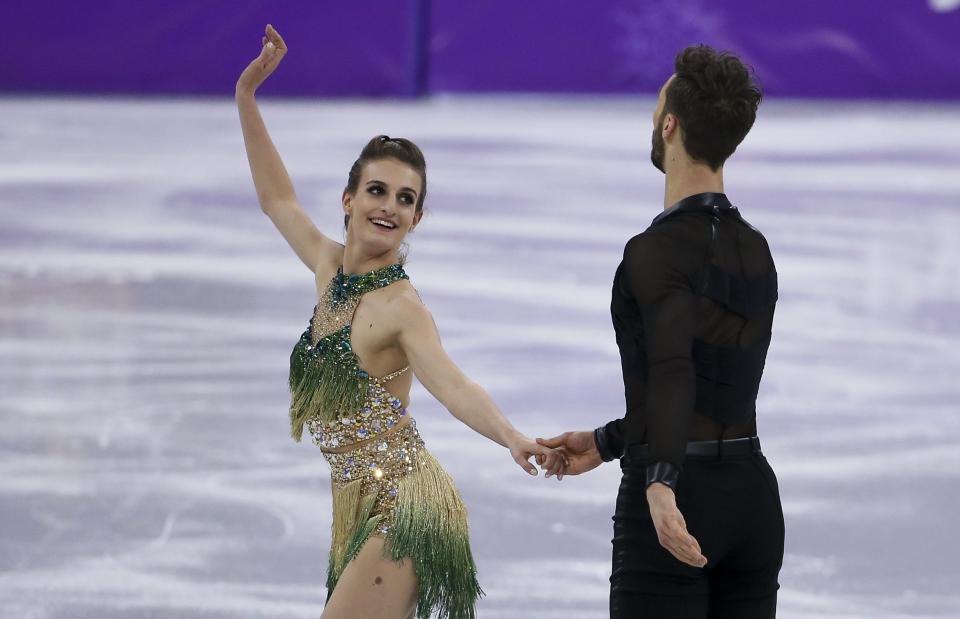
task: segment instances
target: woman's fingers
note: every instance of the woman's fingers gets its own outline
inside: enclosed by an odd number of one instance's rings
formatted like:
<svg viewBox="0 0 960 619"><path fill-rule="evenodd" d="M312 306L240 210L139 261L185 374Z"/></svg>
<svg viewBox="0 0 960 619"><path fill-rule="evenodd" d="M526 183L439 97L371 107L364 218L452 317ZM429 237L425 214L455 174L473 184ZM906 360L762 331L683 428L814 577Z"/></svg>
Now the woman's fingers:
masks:
<svg viewBox="0 0 960 619"><path fill-rule="evenodd" d="M268 41L264 46L261 56L263 69L267 72L268 76L276 68L282 59L286 51L278 48L273 41Z"/></svg>
<svg viewBox="0 0 960 619"><path fill-rule="evenodd" d="M575 466L575 459L578 457L575 455L571 455L564 451L562 453L564 458L563 463L564 465L562 470L558 473L557 477L557 481L561 481L563 479L564 475L571 471Z"/></svg>
<svg viewBox="0 0 960 619"><path fill-rule="evenodd" d="M287 50L283 40L272 26L268 24L261 38L262 49L259 55L251 61L241 74L237 82L237 92L246 92L253 93L272 73L277 67Z"/></svg>
<svg viewBox="0 0 960 619"><path fill-rule="evenodd" d="M562 450L563 449L552 448L541 443L530 443L530 452L536 455L546 457L548 460L554 457L557 457L565 460L566 456Z"/></svg>
<svg viewBox="0 0 960 619"><path fill-rule="evenodd" d="M555 449L551 449L540 444L535 444L531 443L530 448L532 453L536 458L539 465L547 470L546 477L557 474L562 471L566 463L566 456L559 450Z"/></svg>
<svg viewBox="0 0 960 619"><path fill-rule="evenodd" d="M531 475L535 476L538 474L536 467L531 464L527 459L531 456L528 454L518 454L514 456L515 461L526 471Z"/></svg>
<svg viewBox="0 0 960 619"><path fill-rule="evenodd" d="M527 439L511 448L511 452L516 462L531 474L537 475L536 467L530 464L529 459L533 457L537 465L546 472L546 477L553 475L559 476L563 474L569 464L569 455L562 449L550 448L541 443L531 441Z"/></svg>
<svg viewBox="0 0 960 619"><path fill-rule="evenodd" d="M529 472L532 467L529 462L530 456L534 457L536 464L542 468L546 473L546 477L561 474L564 470L568 462L566 454L562 450L556 449L552 449L536 443L528 442L521 448L522 455L515 456L515 460Z"/></svg>
<svg viewBox="0 0 960 619"><path fill-rule="evenodd" d="M269 23L266 28L267 35L274 44L280 49L285 50L286 48L284 41L277 30Z"/></svg>
<svg viewBox="0 0 960 619"><path fill-rule="evenodd" d="M546 456L545 464L547 471L545 477L550 477L551 475L555 475L563 469L563 457L555 452L553 452Z"/></svg>

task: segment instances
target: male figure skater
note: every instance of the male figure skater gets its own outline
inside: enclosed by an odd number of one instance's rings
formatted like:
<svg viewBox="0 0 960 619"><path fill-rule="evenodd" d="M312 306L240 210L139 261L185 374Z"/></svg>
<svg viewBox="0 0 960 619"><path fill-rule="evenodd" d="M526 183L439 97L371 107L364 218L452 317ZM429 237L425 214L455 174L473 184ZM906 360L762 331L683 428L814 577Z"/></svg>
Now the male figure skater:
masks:
<svg viewBox="0 0 960 619"><path fill-rule="evenodd" d="M619 457L623 474L615 510L610 605L612 619L656 618L767 619L775 617L778 580L784 550L784 525L776 477L761 452L756 432L756 399L770 338L777 293L775 265L763 235L745 221L723 193L723 165L752 127L762 95L744 64L733 55L696 45L677 55L674 73L661 88L653 118L652 163L666 175L664 210L643 233L629 239L613 283L611 311L621 357L626 400L626 415L592 431L568 432L541 443L565 449L570 459L567 475L578 474Z"/></svg>

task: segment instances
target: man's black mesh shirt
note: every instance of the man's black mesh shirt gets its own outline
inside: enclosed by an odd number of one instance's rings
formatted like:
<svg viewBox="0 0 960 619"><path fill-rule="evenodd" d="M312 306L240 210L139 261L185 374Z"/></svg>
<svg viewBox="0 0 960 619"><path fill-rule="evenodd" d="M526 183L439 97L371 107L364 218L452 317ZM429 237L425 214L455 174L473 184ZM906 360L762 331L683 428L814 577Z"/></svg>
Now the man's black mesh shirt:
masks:
<svg viewBox="0 0 960 619"><path fill-rule="evenodd" d="M626 416L608 423L602 431L610 452L619 457L630 444L648 443L651 462L667 462L682 470L686 442L744 437L756 435L756 398L769 344L777 296L776 270L767 242L761 233L749 225L722 193L705 193L687 197L660 214L647 230L629 240L613 283L611 311L621 358L626 400Z"/></svg>

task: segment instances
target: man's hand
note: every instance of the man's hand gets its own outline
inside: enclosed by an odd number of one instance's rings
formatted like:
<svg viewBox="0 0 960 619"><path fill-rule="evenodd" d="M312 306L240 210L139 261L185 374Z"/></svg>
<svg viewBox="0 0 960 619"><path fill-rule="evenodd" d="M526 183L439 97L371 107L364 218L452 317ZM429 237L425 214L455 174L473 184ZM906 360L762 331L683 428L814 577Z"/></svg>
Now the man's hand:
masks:
<svg viewBox="0 0 960 619"><path fill-rule="evenodd" d="M677 506L673 489L661 483L653 483L645 490L650 509L651 517L655 526L660 544L679 560L694 567L703 568L707 563L707 559L703 556L698 542L687 530L685 521Z"/></svg>
<svg viewBox="0 0 960 619"><path fill-rule="evenodd" d="M537 438L537 443L546 447L559 448L566 455L567 465L564 471L557 475L558 482L565 475L577 475L593 469L600 465L603 461L597 449L592 431L576 431L574 432L566 432L556 437L548 439Z"/></svg>

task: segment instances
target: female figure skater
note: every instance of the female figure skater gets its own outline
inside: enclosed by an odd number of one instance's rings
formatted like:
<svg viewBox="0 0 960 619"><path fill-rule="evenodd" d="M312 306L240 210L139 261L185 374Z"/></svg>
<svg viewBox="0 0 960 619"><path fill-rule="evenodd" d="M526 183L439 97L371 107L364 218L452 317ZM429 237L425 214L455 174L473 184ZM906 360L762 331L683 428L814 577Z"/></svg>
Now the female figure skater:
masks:
<svg viewBox="0 0 960 619"><path fill-rule="evenodd" d="M236 85L236 97L247 154L261 207L315 277L319 299L310 322L293 349L290 373L292 435L298 442L306 428L331 466L334 515L328 577L328 600L321 619L368 617L427 619L433 612L452 619L475 618L475 601L481 593L469 544L466 510L451 479L426 449L406 408L412 381L411 368L423 385L459 419L479 433L508 448L513 459L533 476L538 473L528 459L534 455L550 475L563 472L564 458L560 452L537 444L513 428L484 390L466 377L444 352L434 321L405 274L399 250L406 235L420 223L426 188L425 163L420 149L408 140L378 136L370 141L352 167L341 199L347 228L344 246L319 232L297 201L291 181L265 127L253 96L258 87L276 68L288 49L277 31L268 24L260 55L244 70Z"/></svg>

